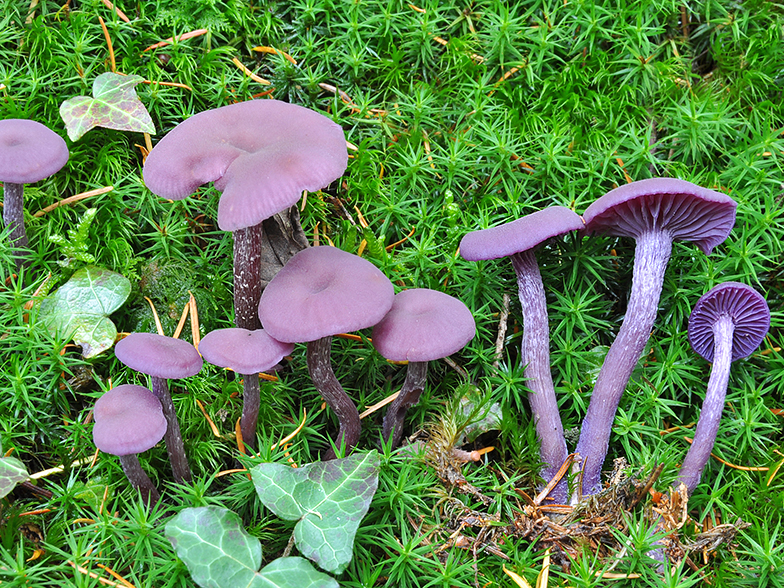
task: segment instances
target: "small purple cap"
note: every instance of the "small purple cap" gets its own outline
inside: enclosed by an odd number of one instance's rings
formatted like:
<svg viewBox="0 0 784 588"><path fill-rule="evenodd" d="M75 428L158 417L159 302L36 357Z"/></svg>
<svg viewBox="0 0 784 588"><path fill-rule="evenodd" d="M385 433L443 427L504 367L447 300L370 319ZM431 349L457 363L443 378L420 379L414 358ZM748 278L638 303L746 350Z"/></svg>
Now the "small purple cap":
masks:
<svg viewBox="0 0 784 588"><path fill-rule="evenodd" d="M714 344L713 326L720 316L730 316L734 325L732 352L732 361L747 357L760 345L768 331L770 324L770 311L764 298L752 288L744 284L730 281L717 285L699 299L690 316L688 324L688 339L694 351L708 361L713 361L714 353Z"/></svg>
<svg viewBox="0 0 784 588"><path fill-rule="evenodd" d="M193 345L186 341L151 333L131 333L115 345L115 356L125 365L138 372L165 379L175 379L192 376L199 372L203 364L203 360Z"/></svg>
<svg viewBox="0 0 784 588"><path fill-rule="evenodd" d="M24 119L7 119L0 121L0 181L17 184L28 184L47 178L61 169L70 157L65 140L45 126L37 122Z"/></svg>
<svg viewBox="0 0 784 588"><path fill-rule="evenodd" d="M495 259L505 257L532 249L550 238L584 228L584 224L580 216L570 209L562 206L553 206L525 216L519 219L499 226L467 233L460 242L460 254L465 259L471 261Z"/></svg>
<svg viewBox="0 0 784 588"><path fill-rule="evenodd" d="M668 231L674 240L692 241L708 256L713 248L724 241L734 225L737 203L725 194L701 187L684 180L668 178L653 178L625 184L605 194L588 207L583 215L587 232L635 238L645 232L655 230Z"/></svg>
<svg viewBox="0 0 784 588"><path fill-rule="evenodd" d="M155 446L163 437L167 429L167 425L160 402L150 390L141 386L126 384L115 387L101 396L96 402L93 412L95 423L93 430L93 437L96 447L103 452L118 456L141 453Z"/></svg>
<svg viewBox="0 0 784 588"><path fill-rule="evenodd" d="M199 113L181 123L160 140L147 157L143 171L144 182L153 193L163 197L178 200L189 196L201 185L212 182L222 193L218 209L218 224L223 231L232 231L253 226L296 203L304 190L313 191L323 188L341 176L347 165L348 157L345 138L342 128L325 116L307 108L275 100L264 99L242 102Z"/></svg>
<svg viewBox="0 0 784 588"><path fill-rule="evenodd" d="M383 318L392 306L394 295L394 287L386 276L370 262L360 257L333 247L321 246L308 248L295 254L270 282L264 290L259 305L259 317L265 330L277 340L292 343L313 341L340 333L354 331L375 325Z"/></svg>
<svg viewBox="0 0 784 588"><path fill-rule="evenodd" d="M283 343L274 339L264 329L252 330L237 328L226 328L212 331L202 338L199 345L199 351L205 360L212 364L220 367L229 368L239 374L255 374L270 369L279 363L284 356L291 354L295 346L291 343Z"/></svg>
<svg viewBox="0 0 784 588"><path fill-rule="evenodd" d="M441 292L428 289L411 289L402 291L395 296L391 309L383 319L372 330L372 343L382 356L393 361L425 362L446 357L462 349L475 335L475 321L470 311L460 300Z"/></svg>

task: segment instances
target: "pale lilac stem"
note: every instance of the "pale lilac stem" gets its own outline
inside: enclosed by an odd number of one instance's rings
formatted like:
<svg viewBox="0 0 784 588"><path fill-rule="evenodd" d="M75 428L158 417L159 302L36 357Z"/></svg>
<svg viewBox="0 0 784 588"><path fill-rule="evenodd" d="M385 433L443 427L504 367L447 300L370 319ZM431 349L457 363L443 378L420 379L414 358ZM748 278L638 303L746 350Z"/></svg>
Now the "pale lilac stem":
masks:
<svg viewBox="0 0 784 588"><path fill-rule="evenodd" d="M713 325L714 351L713 362L704 402L696 428L693 441L682 464L676 484L682 482L691 494L698 484L703 470L708 461L715 442L724 405L728 385L732 354L733 336L735 328L732 318L728 315L724 315Z"/></svg>
<svg viewBox="0 0 784 588"><path fill-rule="evenodd" d="M243 382L243 407L240 426L243 443L252 448L256 448L256 435L258 415L260 406L260 395L259 374L242 374Z"/></svg>
<svg viewBox="0 0 784 588"><path fill-rule="evenodd" d="M549 348L549 328L545 294L538 265L533 251L529 250L510 256L517 276L518 291L521 304L524 324L521 357L527 386L530 392L528 397L540 442L540 455L545 466L541 473L546 482L553 478L566 459L568 454L551 374ZM557 502L564 503L567 498L567 482L564 478L549 495Z"/></svg>
<svg viewBox="0 0 784 588"><path fill-rule="evenodd" d="M643 353L655 321L666 268L672 250L672 238L668 232L656 230L643 233L637 236L632 283L626 314L617 336L609 350L599 373L582 427L579 441L576 450L584 462L582 491L583 495L594 494L601 490L601 470L608 448L610 435L617 407L633 371Z"/></svg>
<svg viewBox="0 0 784 588"><path fill-rule="evenodd" d="M407 410L418 402L425 385L428 367L428 362L409 362L405 381L398 396L392 402L383 420L382 433L384 439L392 442L391 447L394 448L398 446L402 438L403 427Z"/></svg>
<svg viewBox="0 0 784 588"><path fill-rule="evenodd" d="M17 268L26 263L24 249L28 248L28 239L25 228L24 221L23 201L24 185L7 182L4 182L3 219L4 225L10 228L9 235Z"/></svg>

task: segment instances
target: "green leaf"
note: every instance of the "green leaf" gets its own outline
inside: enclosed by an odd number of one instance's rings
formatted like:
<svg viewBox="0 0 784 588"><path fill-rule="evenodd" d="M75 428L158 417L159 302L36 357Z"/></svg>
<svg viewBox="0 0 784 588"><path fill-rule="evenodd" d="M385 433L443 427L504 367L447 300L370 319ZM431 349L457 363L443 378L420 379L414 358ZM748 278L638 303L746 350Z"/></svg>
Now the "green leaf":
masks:
<svg viewBox="0 0 784 588"><path fill-rule="evenodd" d="M51 334L71 335L75 343L82 346L82 352L85 358L92 357L111 347L117 335L116 328L108 316L122 305L130 294L131 285L128 279L117 273L93 266L88 266L77 271L68 282L42 301L39 314Z"/></svg>
<svg viewBox="0 0 784 588"><path fill-rule="evenodd" d="M194 581L203 588L338 588L337 581L316 570L307 560L297 557L286 557L277 559L259 571L262 558L261 543L245 531L239 516L229 510L215 506L186 508L168 522L165 528L166 535L180 558L187 566Z"/></svg>
<svg viewBox="0 0 784 588"><path fill-rule="evenodd" d="M354 538L360 522L367 512L378 485L378 472L379 458L377 452L356 453L346 458L309 464L297 469L281 464L271 463L259 464L250 471L258 494L263 504L278 516L286 520L299 520L294 530L295 543L301 553L318 564L322 569L334 573L341 573L351 560Z"/></svg>
<svg viewBox="0 0 784 588"><path fill-rule="evenodd" d="M18 459L11 457L0 458L0 499L10 493L17 484L28 479L29 476L23 463Z"/></svg>
<svg viewBox="0 0 784 588"><path fill-rule="evenodd" d="M155 133L155 128L148 112L136 94L134 87L144 80L141 76L133 75L128 76L108 72L98 76L93 83L93 98L85 96L74 97L63 102L60 107L60 114L65 124L69 138L74 142L91 129L97 126L118 130Z"/></svg>

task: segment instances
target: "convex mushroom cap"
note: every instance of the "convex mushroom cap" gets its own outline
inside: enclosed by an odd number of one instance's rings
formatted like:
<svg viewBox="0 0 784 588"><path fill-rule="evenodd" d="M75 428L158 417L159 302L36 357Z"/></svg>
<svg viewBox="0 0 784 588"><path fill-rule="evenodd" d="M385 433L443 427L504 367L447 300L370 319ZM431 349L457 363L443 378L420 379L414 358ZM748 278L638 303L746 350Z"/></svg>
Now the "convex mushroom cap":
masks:
<svg viewBox="0 0 784 588"><path fill-rule="evenodd" d="M272 338L264 329L252 330L237 328L227 328L212 331L203 337L199 345L199 351L205 360L214 365L230 369L239 374L255 374L270 369L280 362L283 357L292 353L295 346L291 343L284 343Z"/></svg>
<svg viewBox="0 0 784 588"><path fill-rule="evenodd" d="M463 348L475 336L475 321L469 309L459 300L442 292L428 289L408 289L395 295L391 309L383 319L372 329L372 344L384 357L393 361L425 362L449 356Z"/></svg>
<svg viewBox="0 0 784 588"><path fill-rule="evenodd" d="M126 384L115 387L101 396L96 402L93 413L95 424L93 428L93 437L96 447L105 453L120 456L142 453L153 447L163 438L167 428L167 424L159 401L150 390L141 386Z"/></svg>
<svg viewBox="0 0 784 588"><path fill-rule="evenodd" d="M16 184L25 184L37 182L54 174L62 168L68 160L69 154L65 141L58 135L42 124L34 121L22 119L8 119L0 121L0 181Z"/></svg>
<svg viewBox="0 0 784 588"><path fill-rule="evenodd" d="M115 345L115 355L124 364L134 370L155 377L165 379L177 379L192 376L202 369L203 361L197 350L189 342L152 333L131 333Z"/></svg>
<svg viewBox="0 0 784 588"><path fill-rule="evenodd" d="M199 186L211 182L222 192L218 210L218 225L222 230L231 231L254 226L297 202L304 190L313 191L322 188L341 176L347 165L348 157L344 133L341 127L326 117L310 109L275 100L264 99L234 104L196 114L180 124L161 139L147 157L143 172L145 185L156 195L177 200L192 194Z"/></svg>

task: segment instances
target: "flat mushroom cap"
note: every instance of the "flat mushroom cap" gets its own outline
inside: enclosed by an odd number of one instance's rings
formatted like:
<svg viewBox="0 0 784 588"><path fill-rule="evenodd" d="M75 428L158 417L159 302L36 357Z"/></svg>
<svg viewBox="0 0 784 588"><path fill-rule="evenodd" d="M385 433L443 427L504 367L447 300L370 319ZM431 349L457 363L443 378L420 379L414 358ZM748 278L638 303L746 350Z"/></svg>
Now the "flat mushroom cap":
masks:
<svg viewBox="0 0 784 588"><path fill-rule="evenodd" d="M428 289L408 289L395 295L391 310L374 328L372 334L373 345L385 358L395 361L425 362L446 357L462 349L475 335L475 321L470 311L460 300L441 292Z"/></svg>
<svg viewBox="0 0 784 588"><path fill-rule="evenodd" d="M303 250L294 255L270 282L264 290L259 304L259 317L265 330L275 339L291 343L315 341L324 337L366 328L377 324L391 308L394 296L394 287L386 276L370 262L360 257L333 247L321 246Z"/></svg>
<svg viewBox="0 0 784 588"><path fill-rule="evenodd" d="M729 316L734 324L732 351L732 361L747 357L760 345L768 331L770 324L770 311L764 298L752 288L744 284L736 282L725 282L713 288L698 300L690 316L688 326L688 337L693 350L708 361L713 361L714 353L714 345L713 324L722 316Z"/></svg>
<svg viewBox="0 0 784 588"><path fill-rule="evenodd" d="M503 225L467 233L462 239L460 245L460 253L463 258L470 261L496 259L532 249L548 239L572 231L585 228L580 216L570 209L562 206L552 206Z"/></svg>
<svg viewBox="0 0 784 588"><path fill-rule="evenodd" d="M53 175L63 167L69 158L69 152L65 141L58 135L42 124L27 119L8 119L0 121L0 181L17 184L33 183Z"/></svg>
<svg viewBox="0 0 784 588"><path fill-rule="evenodd" d="M345 138L342 128L328 118L310 109L276 100L265 99L242 102L199 113L182 122L159 141L147 157L143 170L144 182L153 193L163 197L178 200L189 196L201 185L212 182L222 193L218 209L218 224L223 231L232 231L253 226L296 203L304 190L314 191L324 187L341 176L347 165L348 158Z"/></svg>
<svg viewBox="0 0 784 588"><path fill-rule="evenodd" d="M270 369L280 362L283 357L292 353L295 346L291 343L283 343L274 339L264 329L250 330L239 328L226 328L212 331L202 338L199 345L199 351L205 360L214 365L230 369L239 374L254 374Z"/></svg>
<svg viewBox="0 0 784 588"><path fill-rule="evenodd" d="M141 453L155 446L163 437L167 429L167 423L162 411L160 402L150 390L141 386L126 384L115 387L107 392L96 401L93 412L95 423L93 430L93 437L96 447L105 453L120 456Z"/></svg>
<svg viewBox="0 0 784 588"><path fill-rule="evenodd" d="M591 233L601 233L616 236L638 237L642 233L653 230L667 230L674 240L692 241L708 256L714 247L724 241L734 225L737 203L725 194L698 186L688 181L670 178L654 178L629 183L610 191L590 205L583 215L587 231Z"/></svg>
<svg viewBox="0 0 784 588"><path fill-rule="evenodd" d="M125 365L138 372L165 379L175 379L192 376L199 372L203 364L203 360L194 346L186 341L151 333L131 333L115 345L115 355Z"/></svg>

